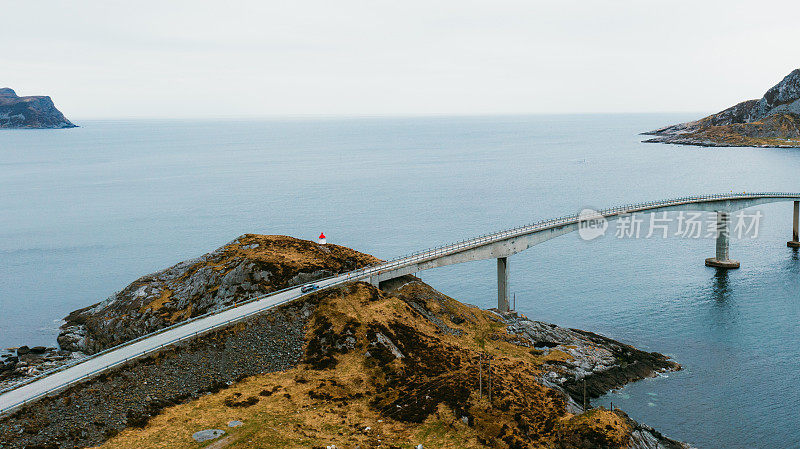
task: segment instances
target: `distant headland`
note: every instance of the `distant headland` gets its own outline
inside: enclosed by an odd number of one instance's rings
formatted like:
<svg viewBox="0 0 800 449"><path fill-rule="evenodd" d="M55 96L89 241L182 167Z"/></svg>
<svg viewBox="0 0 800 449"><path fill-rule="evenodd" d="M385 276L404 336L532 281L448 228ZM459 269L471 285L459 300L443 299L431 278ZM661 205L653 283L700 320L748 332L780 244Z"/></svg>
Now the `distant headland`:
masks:
<svg viewBox="0 0 800 449"><path fill-rule="evenodd" d="M782 147L800 147L800 69L796 69L784 78L781 82L769 89L761 99L748 100L717 113L696 121L672 125L642 134L657 136L643 142L665 143L706 146Z"/></svg>
<svg viewBox="0 0 800 449"><path fill-rule="evenodd" d="M49 96L31 96L19 97L14 90L7 88L0 88L0 129L50 129L73 128L77 126L71 122L57 109Z"/></svg>

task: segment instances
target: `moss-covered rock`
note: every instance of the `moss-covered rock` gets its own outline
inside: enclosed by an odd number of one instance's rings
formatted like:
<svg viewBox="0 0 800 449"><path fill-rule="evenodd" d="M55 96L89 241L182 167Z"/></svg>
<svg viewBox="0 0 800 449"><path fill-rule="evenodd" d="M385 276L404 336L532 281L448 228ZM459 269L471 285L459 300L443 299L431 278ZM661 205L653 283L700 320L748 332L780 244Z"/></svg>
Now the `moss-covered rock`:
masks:
<svg viewBox="0 0 800 449"><path fill-rule="evenodd" d="M122 290L104 301L70 313L57 340L63 349L91 354L185 320L278 290L355 269L378 262L377 258L337 245L320 245L314 242L284 236L247 234L212 252L195 259L181 262L169 268L137 279Z"/></svg>

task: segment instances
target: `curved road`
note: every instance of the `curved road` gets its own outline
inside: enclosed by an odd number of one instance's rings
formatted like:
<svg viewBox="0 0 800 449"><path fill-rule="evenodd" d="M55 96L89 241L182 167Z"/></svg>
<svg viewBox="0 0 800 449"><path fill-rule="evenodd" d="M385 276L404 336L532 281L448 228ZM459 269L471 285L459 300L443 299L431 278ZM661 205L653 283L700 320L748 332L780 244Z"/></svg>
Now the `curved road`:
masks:
<svg viewBox="0 0 800 449"><path fill-rule="evenodd" d="M27 383L15 387L0 394L0 413L7 413L26 403L65 388L125 362L157 351L167 346L224 326L304 296L299 286L258 298L250 302L209 315L196 318L102 352L76 363L44 374ZM321 289L328 288L357 280L366 280L375 283L438 266L510 255L547 240L576 230L580 220L577 215L571 215L499 232L423 251L389 261L379 265L343 274L316 282ZM659 210L697 210L729 212L766 203L781 201L800 201L800 193L754 193L710 195L627 205L598 211L605 218L614 219L629 213Z"/></svg>

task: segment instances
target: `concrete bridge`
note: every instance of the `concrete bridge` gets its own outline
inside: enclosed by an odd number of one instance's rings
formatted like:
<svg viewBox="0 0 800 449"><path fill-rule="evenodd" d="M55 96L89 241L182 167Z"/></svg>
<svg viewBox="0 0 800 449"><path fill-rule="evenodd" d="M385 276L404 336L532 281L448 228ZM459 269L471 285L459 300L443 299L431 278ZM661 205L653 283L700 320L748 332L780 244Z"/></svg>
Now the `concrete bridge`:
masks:
<svg viewBox="0 0 800 449"><path fill-rule="evenodd" d="M763 193L721 194L681 198L627 205L601 210L595 214L582 216L578 214L538 222L530 225L486 235L445 246L424 251L386 263L373 269L367 278L374 286L384 281L425 270L448 265L486 259L497 259L498 297L498 310L509 311L508 270L508 257L551 239L576 231L582 225L593 220L613 220L633 214L645 212L700 211L716 213L717 226L715 256L704 260L707 266L723 269L739 268L739 262L731 259L729 254L730 216L736 211L768 203L788 201L794 202L792 240L787 243L789 247L800 248L798 236L800 205L800 193Z"/></svg>
<svg viewBox="0 0 800 449"><path fill-rule="evenodd" d="M569 215L426 250L369 267L317 281L319 288L325 289L355 281L367 281L375 285L387 280L429 269L453 264L486 259L497 259L498 287L498 310L509 311L508 276L508 257L548 240L578 230L580 226L593 220L612 220L635 213L654 211L703 211L716 213L717 223L716 257L706 259L706 265L722 269L737 268L739 263L729 258L730 215L739 210L768 203L786 201L794 202L792 240L787 243L791 247L800 248L798 233L800 207L800 193L754 193L750 194L725 194L690 197L628 205L602 210L591 216ZM230 325L304 296L300 286L295 286L231 307L191 319L141 337L74 363L43 374L25 383L0 392L0 414L5 414L42 397L53 394L117 366L154 353L176 344Z"/></svg>

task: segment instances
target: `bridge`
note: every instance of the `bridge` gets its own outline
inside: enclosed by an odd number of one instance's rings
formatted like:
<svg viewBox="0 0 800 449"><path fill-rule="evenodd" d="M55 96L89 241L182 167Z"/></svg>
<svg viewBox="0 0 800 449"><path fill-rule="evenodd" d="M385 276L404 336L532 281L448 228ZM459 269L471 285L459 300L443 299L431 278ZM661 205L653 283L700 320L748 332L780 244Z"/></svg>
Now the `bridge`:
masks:
<svg viewBox="0 0 800 449"><path fill-rule="evenodd" d="M489 259L497 259L498 299L498 311L509 311L508 272L508 257L549 240L573 232L592 220L614 220L642 212L696 211L716 213L716 235L715 256L707 259L705 265L722 269L738 268L740 263L729 258L730 215L736 211L772 202L794 202L792 238L786 245L800 249L800 193L769 192L765 193L721 194L689 197L627 205L601 210L589 216L579 214L564 216L421 251L372 266L316 281L321 290L356 281L365 281L377 286L382 282L421 271L454 264ZM117 366L159 351L165 348L227 326L309 294L301 292L301 286L295 286L253 299L247 302L185 321L101 352L33 378L26 382L0 392L0 414L5 414L42 397L53 394Z"/></svg>
<svg viewBox="0 0 800 449"><path fill-rule="evenodd" d="M601 210L589 215L576 214L538 222L517 228L486 235L449 245L423 251L391 261L373 268L367 280L374 285L404 275L447 265L487 259L497 259L498 289L498 310L509 311L508 278L508 257L551 239L576 231L584 222L601 219L610 221L634 214L646 212L699 211L716 213L717 224L715 257L705 259L706 266L724 269L739 268L740 264L729 257L730 215L736 211L772 202L794 201L792 240L786 244L794 248L800 247L798 236L800 205L800 193L764 193L722 194L680 198L627 205Z"/></svg>

